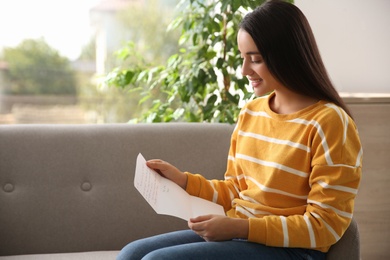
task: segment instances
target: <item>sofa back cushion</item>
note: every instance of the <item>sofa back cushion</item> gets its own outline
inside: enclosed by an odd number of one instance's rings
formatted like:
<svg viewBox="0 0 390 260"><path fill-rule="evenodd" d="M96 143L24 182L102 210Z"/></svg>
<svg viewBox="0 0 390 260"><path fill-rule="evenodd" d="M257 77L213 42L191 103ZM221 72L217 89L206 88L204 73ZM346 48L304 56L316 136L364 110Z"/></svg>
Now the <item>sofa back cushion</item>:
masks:
<svg viewBox="0 0 390 260"><path fill-rule="evenodd" d="M147 159L160 158L176 165L179 169L203 174L209 178L223 178L233 126L223 124L183 123L154 124L76 125L33 125L1 126L0 134L0 255L71 252L121 249L127 243L136 239L164 232L186 228L188 223L176 217L157 215L153 210L135 189L133 183L136 157L140 151Z"/></svg>

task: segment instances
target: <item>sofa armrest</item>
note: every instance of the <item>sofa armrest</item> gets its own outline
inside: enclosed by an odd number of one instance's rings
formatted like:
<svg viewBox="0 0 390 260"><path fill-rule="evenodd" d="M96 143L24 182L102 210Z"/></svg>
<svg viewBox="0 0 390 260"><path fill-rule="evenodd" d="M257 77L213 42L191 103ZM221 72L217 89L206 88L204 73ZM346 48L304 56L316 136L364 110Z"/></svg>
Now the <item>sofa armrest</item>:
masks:
<svg viewBox="0 0 390 260"><path fill-rule="evenodd" d="M360 240L358 226L356 221L353 218L350 225L344 234L338 242L331 247L327 254L327 260L338 260L342 259L349 260L360 260Z"/></svg>

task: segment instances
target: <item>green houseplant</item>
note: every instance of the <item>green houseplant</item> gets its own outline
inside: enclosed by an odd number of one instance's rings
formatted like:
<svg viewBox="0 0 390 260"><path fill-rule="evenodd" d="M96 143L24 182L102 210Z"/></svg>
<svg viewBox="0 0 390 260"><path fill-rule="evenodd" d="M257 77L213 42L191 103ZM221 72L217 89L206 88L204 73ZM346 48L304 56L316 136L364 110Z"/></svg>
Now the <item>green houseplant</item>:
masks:
<svg viewBox="0 0 390 260"><path fill-rule="evenodd" d="M107 77L107 83L112 86L133 89L143 89L141 102L149 102L148 110L137 120L144 122L167 122L174 121L235 123L238 115L240 102L254 98L247 84L247 80L241 76L240 70L241 60L236 42L236 38L239 24L245 14L261 4L265 0L225 0L221 1L213 0L206 1L200 0L183 0L178 4L179 14L169 26L168 30L176 30L181 29L181 36L179 40L180 50L169 58L166 63L162 65L152 66L139 57L138 63L129 64L124 68L115 68ZM133 45L129 44L127 48L121 50L120 55L124 60L135 57L136 53Z"/></svg>

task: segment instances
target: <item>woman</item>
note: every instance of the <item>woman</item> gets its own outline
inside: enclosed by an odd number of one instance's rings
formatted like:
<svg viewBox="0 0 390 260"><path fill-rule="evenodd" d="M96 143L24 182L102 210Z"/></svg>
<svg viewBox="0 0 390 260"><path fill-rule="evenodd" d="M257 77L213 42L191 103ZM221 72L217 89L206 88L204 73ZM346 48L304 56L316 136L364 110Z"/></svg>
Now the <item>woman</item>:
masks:
<svg viewBox="0 0 390 260"><path fill-rule="evenodd" d="M354 202L361 176L362 150L357 130L350 113L330 81L320 55L311 29L304 15L296 6L282 1L268 1L244 18L239 29L237 40L243 61L242 72L249 80L258 98L246 104L241 111L237 125L232 135L225 180L207 180L200 175L183 172L163 160L149 160L147 165L186 190L189 194L213 201L223 206L227 216L208 215L194 218L187 223L190 229L135 241L124 248L117 259L324 259L331 245L337 242L349 225L352 218Z"/></svg>

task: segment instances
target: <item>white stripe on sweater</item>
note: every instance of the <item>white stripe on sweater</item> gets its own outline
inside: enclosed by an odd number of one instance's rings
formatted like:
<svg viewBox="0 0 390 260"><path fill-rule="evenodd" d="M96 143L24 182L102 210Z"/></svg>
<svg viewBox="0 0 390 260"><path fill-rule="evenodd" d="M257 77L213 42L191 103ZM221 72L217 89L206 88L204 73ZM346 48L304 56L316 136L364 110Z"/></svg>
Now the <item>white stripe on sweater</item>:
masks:
<svg viewBox="0 0 390 260"><path fill-rule="evenodd" d="M213 190L213 196L212 201L215 203L217 203L218 197L218 192L215 187L213 182L210 180L208 180L209 183Z"/></svg>
<svg viewBox="0 0 390 260"><path fill-rule="evenodd" d="M241 136L251 137L260 140L265 141L271 143L286 145L303 150L307 152L309 152L311 151L310 147L304 145L287 140L278 139L269 137L263 135L247 132L245 132L240 130L238 134Z"/></svg>
<svg viewBox="0 0 390 260"><path fill-rule="evenodd" d="M263 191L266 192L274 193L287 196L290 197L296 198L304 200L306 200L308 196L306 195L298 195L286 192L281 190L270 188L261 184L255 179L252 177L247 176L246 179L250 180L251 181Z"/></svg>
<svg viewBox="0 0 390 260"><path fill-rule="evenodd" d="M228 160L235 162L233 161L235 161L235 157L230 155L228 156Z"/></svg>
<svg viewBox="0 0 390 260"><path fill-rule="evenodd" d="M310 203L315 204L323 208L331 209L337 213L338 215L352 219L353 215L354 214L340 210L327 204L320 202L308 199L308 201L306 202Z"/></svg>
<svg viewBox="0 0 390 260"><path fill-rule="evenodd" d="M284 241L283 242L283 247L288 247L289 245L289 239L288 228L286 218L287 217L281 216L280 217L282 225Z"/></svg>
<svg viewBox="0 0 390 260"><path fill-rule="evenodd" d="M361 165L361 158L363 154L363 149L362 146L357 157L355 165L356 167L360 167Z"/></svg>
<svg viewBox="0 0 390 260"><path fill-rule="evenodd" d="M266 211L258 210L252 208L241 206L243 205L237 205L236 203L236 210L243 214L245 214L247 216L254 217L258 217L260 215L274 215L271 213ZM246 214L247 212L249 214ZM246 213L244 213L245 211Z"/></svg>
<svg viewBox="0 0 390 260"><path fill-rule="evenodd" d="M313 228L310 221L309 217L305 214L304 217L304 219L306 223L308 230L310 241L310 247L312 248L316 248L316 242L314 233Z"/></svg>
<svg viewBox="0 0 390 260"><path fill-rule="evenodd" d="M325 181L318 181L317 183L325 189L332 189L337 190L354 194L357 194L358 190L356 189L343 186L339 185L328 185L330 184L323 182Z"/></svg>
<svg viewBox="0 0 390 260"><path fill-rule="evenodd" d="M328 230L334 237L336 241L337 242L340 238L340 237L332 227L321 218L321 216L313 212L311 212L309 213L315 217L315 218L319 219L323 222L325 226Z"/></svg>
<svg viewBox="0 0 390 260"><path fill-rule="evenodd" d="M343 110L339 107L331 103L329 103L324 106L331 108L336 111L336 112L340 118L341 122L343 122L344 127L343 134L343 143L344 145L346 140L347 134L347 128L349 121L348 117L344 110Z"/></svg>
<svg viewBox="0 0 390 260"><path fill-rule="evenodd" d="M247 108L243 110L242 111L240 114L244 114L246 113L253 116L258 116L270 118L272 117L270 116L265 112L263 111L253 111Z"/></svg>
<svg viewBox="0 0 390 260"><path fill-rule="evenodd" d="M255 218L256 216L257 215L253 214L252 213L247 211L247 210L240 206L236 206L236 211L239 212L244 215L248 217L249 218Z"/></svg>
<svg viewBox="0 0 390 260"><path fill-rule="evenodd" d="M322 145L325 152L324 154L328 165L332 165L333 163L332 159L331 159L329 147L327 143L326 138L321 126L320 125L317 121L313 120L309 121L304 119L296 118L298 119L289 120L288 122L296 123L301 124L308 125L312 125L317 128L317 131L320 136L321 140L321 145Z"/></svg>
<svg viewBox="0 0 390 260"><path fill-rule="evenodd" d="M308 173L301 171L295 169L275 162L266 161L262 160L249 156L242 154L238 154L237 152L236 157L237 158L238 158L256 163L264 166L271 167L285 171L289 173L303 177L308 177Z"/></svg>

